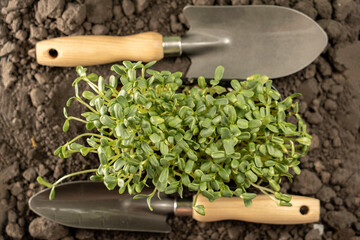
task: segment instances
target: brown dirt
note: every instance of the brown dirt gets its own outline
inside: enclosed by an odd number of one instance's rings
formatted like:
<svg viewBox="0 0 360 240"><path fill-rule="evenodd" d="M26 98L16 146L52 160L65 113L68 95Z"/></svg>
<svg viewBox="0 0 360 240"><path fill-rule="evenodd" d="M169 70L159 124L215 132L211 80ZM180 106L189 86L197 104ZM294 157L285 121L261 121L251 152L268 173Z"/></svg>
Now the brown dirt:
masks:
<svg viewBox="0 0 360 240"><path fill-rule="evenodd" d="M360 143L360 88L359 80L360 46L359 42L360 16L360 2L356 0L308 0L304 1L286 0L185 0L178 1L162 0L151 1L139 0L79 0L75 1L55 0L1 0L0 5L1 10L0 21L0 214L0 240L17 238L28 239L35 237L51 239L216 239L358 239L360 235L360 175L359 163ZM173 230L168 234L83 230L55 226L45 221L29 210L27 204L28 198L42 188L34 181L37 175L43 176L51 181L67 173L97 165L96 159L77 156L62 161L51 153L69 138L84 130L79 126L73 125L67 134L62 132L63 117L62 109L69 97L74 94L70 84L76 75L73 68L60 68L39 66L32 55L27 53L37 41L60 36L90 34L125 35L147 31L156 31L165 35L183 35L189 26L181 12L186 4L232 5L239 4L273 4L290 7L303 12L316 20L326 31L329 37L329 45L319 58L300 72L274 81L275 85L284 96L300 91L304 94L301 112L308 124L309 132L315 137L308 156L302 159L303 176L296 177L294 183L284 182L282 191L294 194L300 194L319 198L321 202L321 221L316 224L281 226L255 224L233 221L225 221L210 223L199 223L191 219L170 216L168 221ZM185 72L191 62L185 57L161 60L155 68ZM110 65L89 67L89 71L108 77ZM75 115L80 109L74 103L71 110ZM76 179L86 179L87 175Z"/></svg>

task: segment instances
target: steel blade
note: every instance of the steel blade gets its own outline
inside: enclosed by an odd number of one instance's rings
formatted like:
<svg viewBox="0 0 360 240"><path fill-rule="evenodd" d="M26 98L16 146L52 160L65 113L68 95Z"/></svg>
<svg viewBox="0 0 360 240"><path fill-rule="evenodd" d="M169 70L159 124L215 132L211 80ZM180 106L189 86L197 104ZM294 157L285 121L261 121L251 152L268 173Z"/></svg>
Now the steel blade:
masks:
<svg viewBox="0 0 360 240"><path fill-rule="evenodd" d="M62 184L55 188L56 194L54 200L49 200L50 189L46 189L34 195L29 201L30 209L39 215L66 226L78 228L133 231L156 232L166 233L171 231L170 227L166 222L167 214L172 213L174 209L174 200L164 196L160 202L156 196L152 199L152 206L155 212L151 212L148 207L145 199L138 199L134 200L129 194L119 194L117 190L109 191L102 182L80 181Z"/></svg>
<svg viewBox="0 0 360 240"><path fill-rule="evenodd" d="M327 44L327 35L317 23L303 13L288 8L276 6L263 6L189 6L184 8L184 14L190 24L190 29L183 38L181 43L184 54L190 56L192 63L187 73L187 77L194 78L201 76L208 78L213 78L215 68L219 65L223 65L225 69L224 79L244 79L249 76L257 73L267 75L271 78L277 78L292 74L304 68L319 56Z"/></svg>

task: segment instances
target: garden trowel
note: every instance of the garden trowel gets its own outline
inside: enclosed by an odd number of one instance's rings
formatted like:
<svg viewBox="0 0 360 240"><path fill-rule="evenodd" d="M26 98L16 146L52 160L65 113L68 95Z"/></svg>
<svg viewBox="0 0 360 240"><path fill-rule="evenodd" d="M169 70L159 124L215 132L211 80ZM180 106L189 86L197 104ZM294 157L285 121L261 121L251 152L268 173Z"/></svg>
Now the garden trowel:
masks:
<svg viewBox="0 0 360 240"><path fill-rule="evenodd" d="M79 228L113 230L157 232L171 232L170 226L166 223L166 219L169 214L174 214L178 216L191 216L198 221L207 222L226 220L238 220L258 223L275 224L301 224L319 221L320 209L320 204L319 200L312 198L300 196L292 196L292 207L283 207L277 206L275 202L267 196L263 195L259 195L253 199L253 204L249 207L245 207L242 199L237 197L229 198L222 197L212 202L210 202L200 194L197 200L197 205L205 205L205 216L200 215L192 210L192 199L173 199L165 195L161 195L161 201L156 196L152 198L151 203L153 211L149 210L146 199L135 199L129 194L119 194L116 190L110 191L106 188L102 182L80 181L62 184L56 187L56 195L53 200L49 200L50 189L46 189L36 194L29 200L29 204L32 211L57 223L71 227ZM143 194L152 192L144 189Z"/></svg>
<svg viewBox="0 0 360 240"><path fill-rule="evenodd" d="M288 8L275 6L188 6L184 8L183 12L190 25L190 29L183 37L175 36L164 36L155 32L149 32L126 36L73 36L57 38L41 41L36 44L36 57L39 64L54 66L62 66L93 65L117 62L122 60L141 61L147 62L169 56L179 56L184 54L190 57L192 63L185 77L194 78L201 76L208 78L213 78L213 69L222 64L226 69L224 79L244 79L249 76L257 73L267 75L271 78L277 78L289 75L302 69L315 60L324 49L327 44L327 35L316 22L302 13Z"/></svg>

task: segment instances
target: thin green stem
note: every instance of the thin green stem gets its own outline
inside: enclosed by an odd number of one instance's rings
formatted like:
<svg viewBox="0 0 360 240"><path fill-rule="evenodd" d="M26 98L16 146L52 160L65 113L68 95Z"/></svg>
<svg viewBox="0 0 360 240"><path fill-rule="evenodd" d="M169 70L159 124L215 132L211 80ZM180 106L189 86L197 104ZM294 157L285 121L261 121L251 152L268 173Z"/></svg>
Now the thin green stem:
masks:
<svg viewBox="0 0 360 240"><path fill-rule="evenodd" d="M195 207L197 202L198 197L200 193L200 191L199 189L195 197L195 199L193 205L193 207Z"/></svg>
<svg viewBox="0 0 360 240"><path fill-rule="evenodd" d="M90 110L95 113L99 113L97 111L85 102L79 97L75 97L76 100L85 106Z"/></svg>
<svg viewBox="0 0 360 240"><path fill-rule="evenodd" d="M115 162L121 155L122 154L118 154L114 156L109 159L110 160L112 161L108 164L109 166Z"/></svg>
<svg viewBox="0 0 360 240"><path fill-rule="evenodd" d="M78 175L92 172L96 172L98 170L96 169L90 169L86 170L80 171L66 175L57 180L53 185L53 187L54 187L61 182L67 178Z"/></svg>
<svg viewBox="0 0 360 240"><path fill-rule="evenodd" d="M77 136L69 142L64 145L68 145L72 143L80 138L84 137L85 136L94 136L100 138L106 138L108 140L113 141L113 139L109 138L108 137L93 133L86 133L82 134L78 136Z"/></svg>
<svg viewBox="0 0 360 240"><path fill-rule="evenodd" d="M86 125L88 122L82 119L75 117L71 116L67 118L69 119L67 120L74 120L85 123Z"/></svg>
<svg viewBox="0 0 360 240"><path fill-rule="evenodd" d="M132 179L133 178L133 174L131 174L125 184L129 184L129 183Z"/></svg>
<svg viewBox="0 0 360 240"><path fill-rule="evenodd" d="M99 96L100 93L97 86L93 83L86 77L84 77L83 80L88 83L88 84Z"/></svg>
<svg viewBox="0 0 360 240"><path fill-rule="evenodd" d="M280 206L278 202L273 196L269 194L265 191L262 189L259 190L271 199L279 206Z"/></svg>
<svg viewBox="0 0 360 240"><path fill-rule="evenodd" d="M250 182L251 185L261 190L267 191L273 194L276 193L274 191L268 188L264 187L261 186L254 183L252 183Z"/></svg>
<svg viewBox="0 0 360 240"><path fill-rule="evenodd" d="M101 95L104 99L104 100L108 102L111 101L107 98L106 98L104 94L98 90L98 87L87 78L85 76L84 81L85 81L89 84L92 89L99 95Z"/></svg>

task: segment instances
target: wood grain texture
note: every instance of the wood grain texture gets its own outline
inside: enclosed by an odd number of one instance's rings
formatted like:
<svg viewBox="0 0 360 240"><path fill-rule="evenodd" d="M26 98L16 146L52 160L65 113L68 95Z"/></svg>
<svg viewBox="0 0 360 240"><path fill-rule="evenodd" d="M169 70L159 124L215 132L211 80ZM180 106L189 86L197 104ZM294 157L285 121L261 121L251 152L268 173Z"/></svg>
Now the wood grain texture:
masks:
<svg viewBox="0 0 360 240"><path fill-rule="evenodd" d="M163 58L162 35L154 32L147 32L133 35L117 37L118 36L73 36L57 38L41 41L36 44L36 56L38 64L53 66L60 66L67 67L81 65L85 66L118 62L124 60L148 62L154 60L159 60Z"/></svg>
<svg viewBox="0 0 360 240"><path fill-rule="evenodd" d="M290 207L279 207L267 196L263 195L259 195L253 200L253 204L247 208L245 207L242 199L236 197L230 198L220 198L211 203L209 200L200 194L197 201L197 205L205 205L205 216L200 215L193 210L193 218L198 221L204 222L208 222L226 220L238 220L250 222L270 224L299 224L315 222L319 221L320 211L320 201L317 199L300 196L292 196L291 204L294 206ZM303 206L308 207L308 211L306 214L302 214L299 209Z"/></svg>

